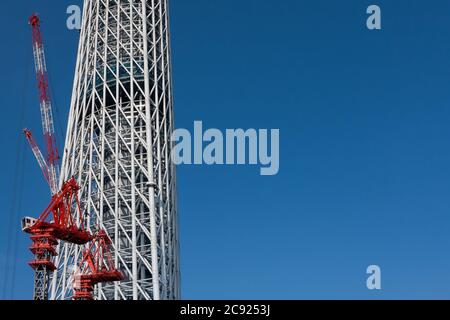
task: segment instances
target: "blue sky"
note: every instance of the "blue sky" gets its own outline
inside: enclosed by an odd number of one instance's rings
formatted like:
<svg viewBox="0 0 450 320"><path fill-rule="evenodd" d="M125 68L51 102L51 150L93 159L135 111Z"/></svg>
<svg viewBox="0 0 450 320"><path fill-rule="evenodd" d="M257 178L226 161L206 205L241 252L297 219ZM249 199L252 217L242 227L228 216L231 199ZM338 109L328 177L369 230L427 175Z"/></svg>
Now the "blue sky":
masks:
<svg viewBox="0 0 450 320"><path fill-rule="evenodd" d="M205 128L279 128L281 132L280 174L273 177L261 177L256 166L181 166L178 170L179 209L181 222L183 299L257 298L268 299L384 299L450 298L450 125L450 1L400 0L390 1L260 0L171 0L171 13L176 127L192 128L194 120L202 120ZM2 68L0 104L3 109L0 139L3 150L1 160L0 200L2 205L0 232L0 290L8 289L0 298L30 299L33 283L32 272L27 265L29 239L20 233L17 219L10 225L11 215L37 215L48 202L48 189L34 160L19 131L24 126L40 133L40 119L33 74L28 16L35 10L42 15L48 60L54 93L59 112L58 131L64 134L71 93L78 36L65 27L66 7L81 0L6 1L1 11L2 49L0 53ZM15 182L14 173L18 148L24 152L24 187L19 214L11 210ZM370 32L365 26L366 7L376 3L382 8L383 30ZM382 267L382 291L372 293L366 289L366 268L373 263ZM20 120L22 105L26 110L24 120ZM5 261L10 261L10 269L5 273ZM5 274L9 280L5 287Z"/></svg>

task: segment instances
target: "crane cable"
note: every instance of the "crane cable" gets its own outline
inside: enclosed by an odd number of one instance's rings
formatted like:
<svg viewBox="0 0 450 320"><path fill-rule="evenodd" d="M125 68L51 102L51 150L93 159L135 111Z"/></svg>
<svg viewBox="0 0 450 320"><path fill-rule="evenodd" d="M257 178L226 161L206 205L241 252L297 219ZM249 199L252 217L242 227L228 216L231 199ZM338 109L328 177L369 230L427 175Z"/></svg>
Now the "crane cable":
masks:
<svg viewBox="0 0 450 320"><path fill-rule="evenodd" d="M25 121L27 101L27 90L29 79L30 60L25 58L24 80L22 94L22 99L19 111L19 128L17 128L16 153L15 164L12 188L12 197L7 228L7 241L2 292L3 299L13 299L15 291L17 262L18 258L18 237L21 232L19 216L22 209L23 202L24 186L25 168L26 164L25 159L25 153L26 145L22 135L22 131Z"/></svg>
<svg viewBox="0 0 450 320"><path fill-rule="evenodd" d="M52 76L49 70L47 70L50 89L50 90L52 97L53 110L55 111L56 115L56 126L55 130L57 135L60 142L58 143L65 143L63 134L64 130L62 123L60 112L60 110L58 106L58 101L54 89L53 91Z"/></svg>
<svg viewBox="0 0 450 320"><path fill-rule="evenodd" d="M10 282L11 280L10 293L10 299L14 299L14 296L16 284L16 274L18 262L18 247L19 235L21 232L20 215L22 211L23 207L24 183L25 171L26 167L25 154L26 144L24 140L21 135L21 142L19 142L22 147L19 147L20 150L19 155L20 160L18 165L19 169L18 171L19 173L17 191L17 197L16 208L12 210L14 213L12 226L11 230L15 231L14 234L14 239L12 239L12 264Z"/></svg>

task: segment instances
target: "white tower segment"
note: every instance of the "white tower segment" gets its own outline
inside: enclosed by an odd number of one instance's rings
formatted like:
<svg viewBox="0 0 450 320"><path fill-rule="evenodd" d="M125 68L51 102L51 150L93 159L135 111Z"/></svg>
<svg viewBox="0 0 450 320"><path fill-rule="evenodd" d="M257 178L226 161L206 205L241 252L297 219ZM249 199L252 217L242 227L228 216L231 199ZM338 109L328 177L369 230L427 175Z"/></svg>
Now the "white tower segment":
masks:
<svg viewBox="0 0 450 320"><path fill-rule="evenodd" d="M70 115L61 174L62 182L74 175L81 187L80 196L83 210L92 229L101 226L113 241L115 265L125 274L126 280L119 283L97 287L97 299L180 299L180 291L178 221L176 205L176 185L175 168L170 159L172 146L170 139L173 128L173 112L168 12L168 0L85 0ZM51 299L70 299L73 295L71 274L80 257L80 248L67 244L61 244L56 262L57 270L53 275L50 295Z"/></svg>

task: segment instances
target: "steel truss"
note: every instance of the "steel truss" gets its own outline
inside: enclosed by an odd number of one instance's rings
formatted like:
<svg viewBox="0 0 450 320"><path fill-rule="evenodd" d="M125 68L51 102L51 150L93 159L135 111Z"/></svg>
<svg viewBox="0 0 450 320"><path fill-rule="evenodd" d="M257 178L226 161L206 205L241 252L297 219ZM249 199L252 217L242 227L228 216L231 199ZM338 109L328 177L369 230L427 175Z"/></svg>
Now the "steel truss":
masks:
<svg viewBox="0 0 450 320"><path fill-rule="evenodd" d="M180 299L179 247L175 168L170 159L172 144L170 140L173 129L173 113L168 11L168 0L85 0L76 71L61 176L63 182L74 175L81 188L80 197L82 210L86 215L85 220L92 231L102 227L112 240L114 265L125 275L125 280L119 283L98 286L95 293L96 300L154 300ZM81 247L65 243L59 246L55 263L57 270L52 274L50 294L51 299L70 299L73 295L72 274L82 256Z"/></svg>

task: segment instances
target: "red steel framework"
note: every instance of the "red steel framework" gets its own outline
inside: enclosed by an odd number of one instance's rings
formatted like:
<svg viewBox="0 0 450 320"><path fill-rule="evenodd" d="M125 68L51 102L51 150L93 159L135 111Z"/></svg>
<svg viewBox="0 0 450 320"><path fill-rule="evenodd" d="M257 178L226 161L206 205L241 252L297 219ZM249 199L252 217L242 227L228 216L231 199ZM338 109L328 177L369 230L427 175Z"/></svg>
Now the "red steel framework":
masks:
<svg viewBox="0 0 450 320"><path fill-rule="evenodd" d="M33 243L29 250L35 255L34 260L28 264L35 270L35 300L46 300L49 272L56 270L52 260L57 254L56 248L59 239L71 243L82 245L87 243L92 240L92 236L87 230L83 228L84 223L82 219L76 220L77 216L82 218L78 196L79 187L73 178L64 184L62 190L52 197L51 203L31 226L25 226L24 231L29 234ZM76 208L75 212L72 208Z"/></svg>
<svg viewBox="0 0 450 320"><path fill-rule="evenodd" d="M61 190L53 196L50 203L37 220L29 218L25 218L23 225L23 231L31 235L32 245L29 250L34 254L34 260L28 264L35 270L34 300L48 300L48 290L50 273L56 269L52 259L58 254L56 248L59 240L79 245L85 245L94 238L85 227L78 197L79 187L74 177L64 184Z"/></svg>
<svg viewBox="0 0 450 320"><path fill-rule="evenodd" d="M91 243L89 248L84 251L82 259L79 265L79 269L80 273L74 276L74 293L73 300L94 300L93 294L94 290L94 286L100 283L105 283L125 280L123 273L116 269L114 265L110 250L112 242L105 232L106 231L100 230L96 235Z"/></svg>
<svg viewBox="0 0 450 320"><path fill-rule="evenodd" d="M78 245L82 245L88 243L92 238L91 234L83 227L84 225L83 216L81 212L78 196L79 187L75 179L72 178L64 184L60 192L53 196L50 204L49 205L31 227L24 227L24 231L34 235L38 233L46 233L51 234L54 238ZM77 216L79 217L77 222Z"/></svg>

